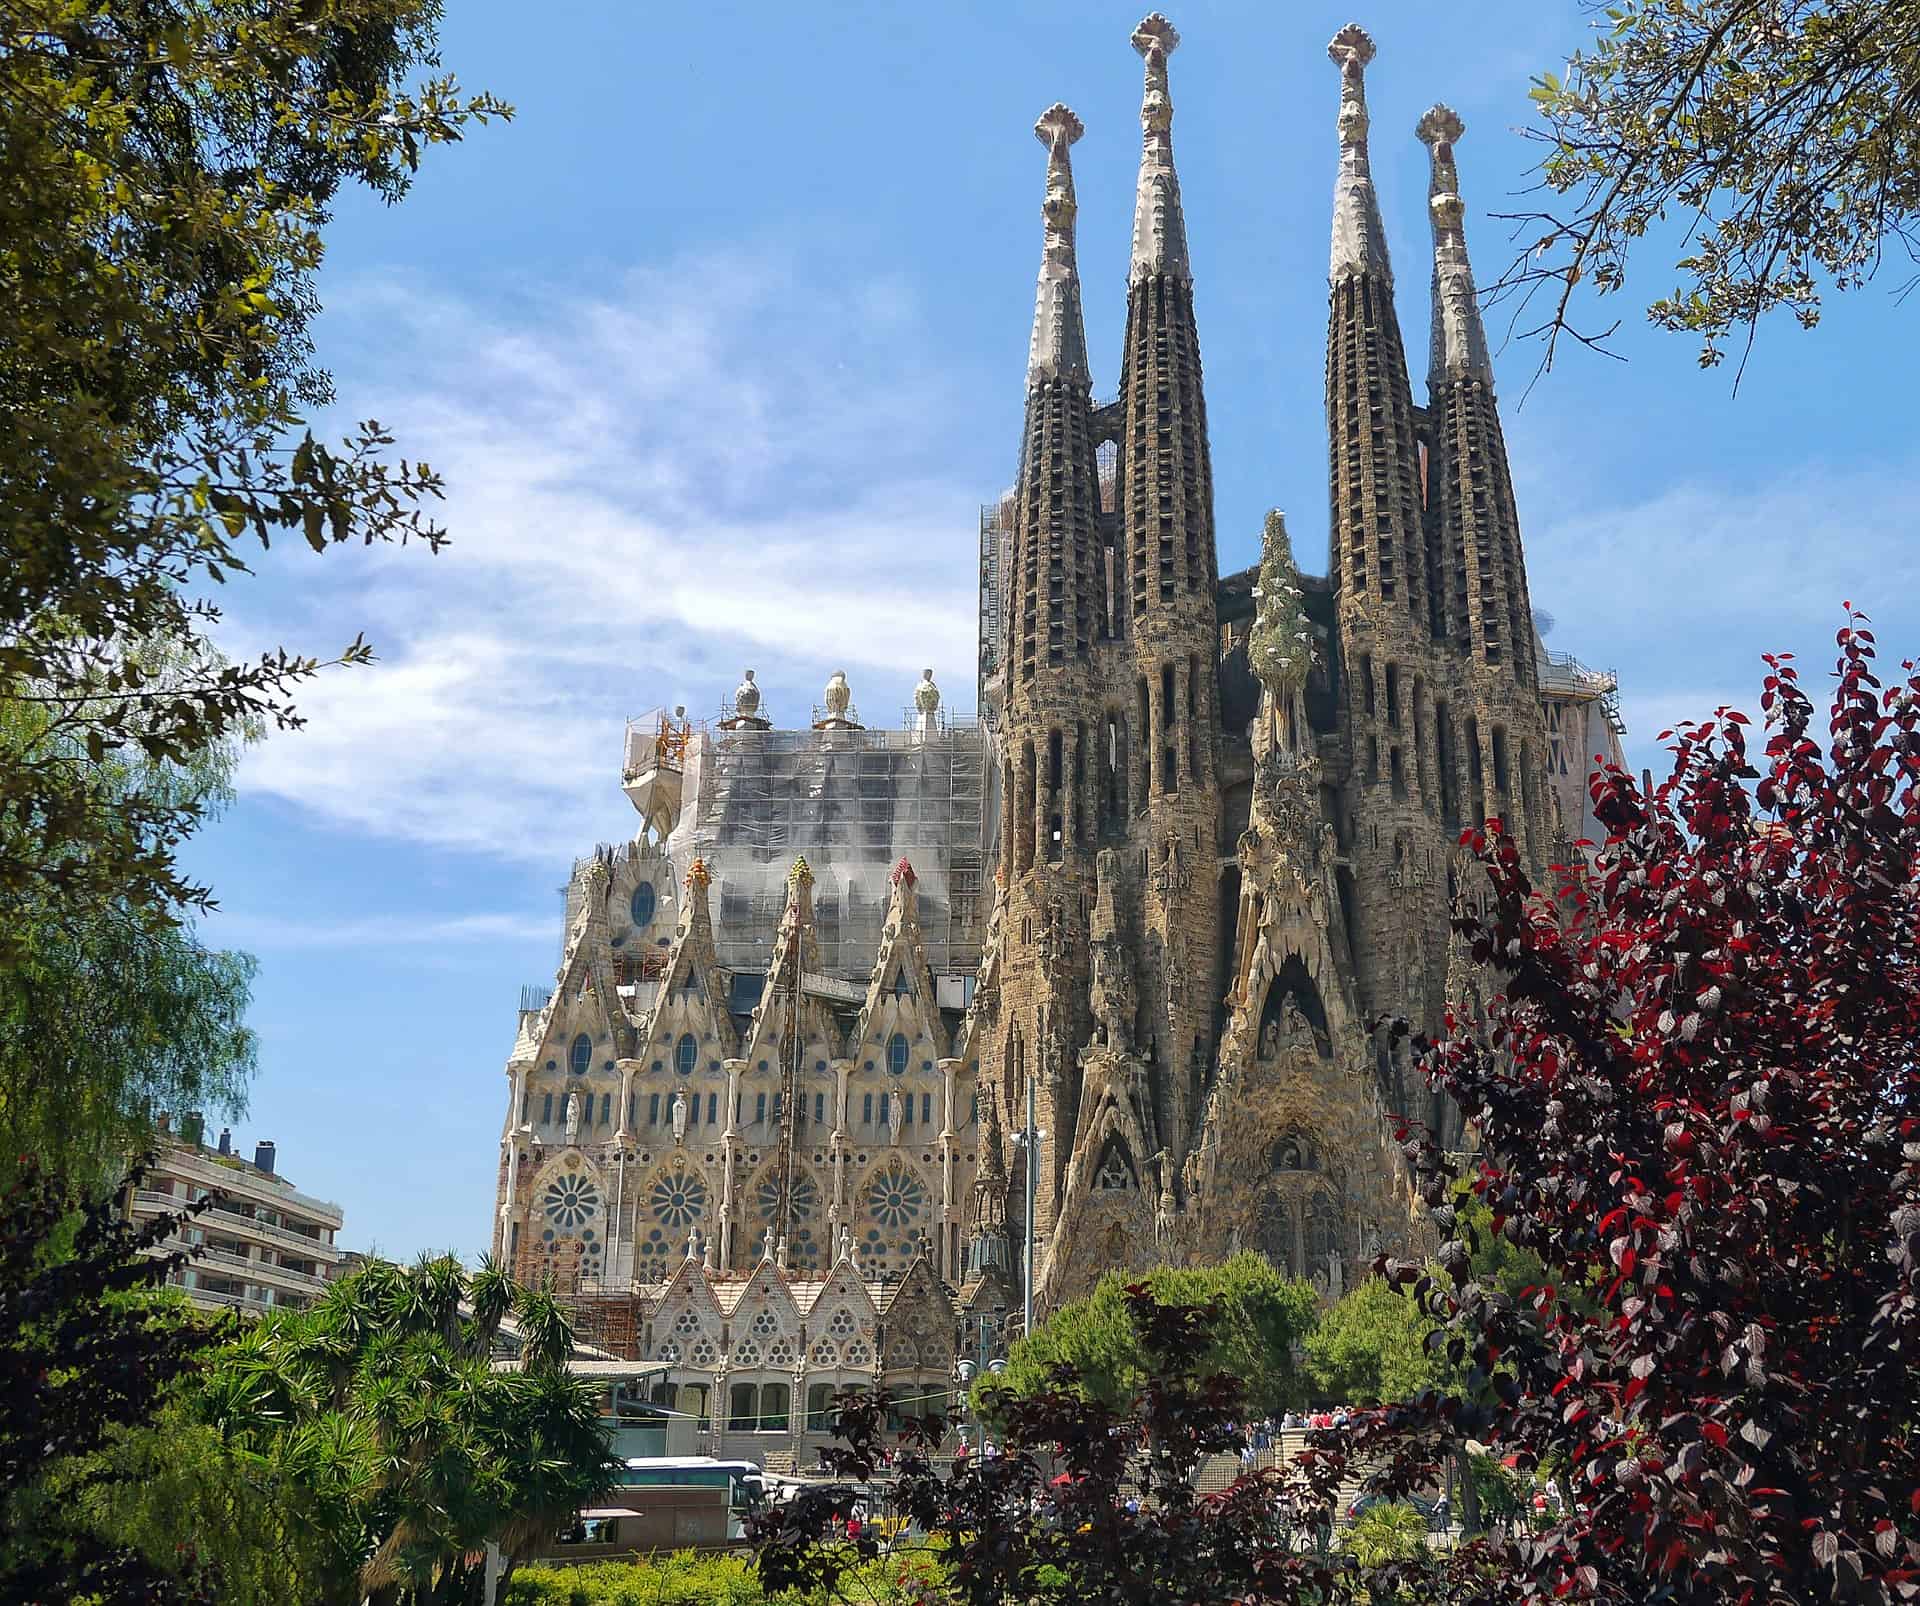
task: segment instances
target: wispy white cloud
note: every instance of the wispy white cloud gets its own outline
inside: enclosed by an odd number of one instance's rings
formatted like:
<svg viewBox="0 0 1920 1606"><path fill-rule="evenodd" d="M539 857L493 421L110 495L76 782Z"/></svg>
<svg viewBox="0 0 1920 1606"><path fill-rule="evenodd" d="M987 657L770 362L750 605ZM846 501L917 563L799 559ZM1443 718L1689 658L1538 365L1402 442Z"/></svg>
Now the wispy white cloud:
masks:
<svg viewBox="0 0 1920 1606"><path fill-rule="evenodd" d="M616 788L623 716L660 702L710 712L747 662L757 665L775 717L803 717L830 668L846 667L871 720L893 719L928 664L964 699L973 679L974 524L982 488L951 464L949 374L933 360L912 299L898 284L803 284L788 264L715 258L632 276L600 297L541 290L511 320L409 286L365 288L337 300L333 316L363 378L351 411L376 416L447 478L450 547L436 559L405 550L356 553L261 588L270 604L235 622L238 645L289 638L326 644L366 626L382 659L374 668L326 677L300 698L309 728L265 742L247 758L242 787L286 798L334 825L549 864L633 823Z"/></svg>
<svg viewBox="0 0 1920 1606"><path fill-rule="evenodd" d="M1705 476L1634 501L1591 487L1574 499L1523 508L1533 602L1563 621L1549 643L1617 671L1635 762L1658 764L1657 733L1683 720L1707 718L1722 703L1757 716L1763 651L1792 651L1817 702L1846 600L1869 612L1891 661L1920 650L1920 541L1911 499L1916 461L1838 470L1807 463L1767 481L1740 483Z"/></svg>
<svg viewBox="0 0 1920 1606"><path fill-rule="evenodd" d="M395 915L336 920L322 919L301 920L238 914L216 914L208 924L203 936L217 946L267 952L294 950L444 947L463 944L497 945L504 941L554 941L555 923L550 914L482 913L444 917Z"/></svg>

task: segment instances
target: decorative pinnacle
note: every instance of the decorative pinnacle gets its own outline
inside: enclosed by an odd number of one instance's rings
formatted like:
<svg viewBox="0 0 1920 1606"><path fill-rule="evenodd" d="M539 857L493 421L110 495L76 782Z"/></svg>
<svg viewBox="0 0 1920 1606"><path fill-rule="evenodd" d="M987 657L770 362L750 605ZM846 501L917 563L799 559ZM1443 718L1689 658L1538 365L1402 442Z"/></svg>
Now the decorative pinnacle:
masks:
<svg viewBox="0 0 1920 1606"><path fill-rule="evenodd" d="M909 860L903 856L895 866L891 876L892 883L897 886L903 884L910 887L916 882L917 876Z"/></svg>
<svg viewBox="0 0 1920 1606"><path fill-rule="evenodd" d="M1415 133L1429 148L1432 164L1429 205L1434 242L1433 311L1429 380L1434 386L1455 378L1468 378L1492 384L1491 362L1466 246L1463 223L1464 205L1460 191L1453 144L1466 132L1462 119L1449 107L1438 103L1421 118Z"/></svg>
<svg viewBox="0 0 1920 1606"><path fill-rule="evenodd" d="M1047 184L1042 210L1045 234L1029 360L1029 383L1044 375L1091 382L1075 255L1074 228L1077 209L1069 154L1070 148L1085 132L1081 119L1062 103L1054 103L1035 121L1034 134L1048 149Z"/></svg>
<svg viewBox="0 0 1920 1606"><path fill-rule="evenodd" d="M1366 272L1377 274L1391 284L1391 268L1371 178L1367 145L1369 121L1364 92L1364 70L1377 53L1373 39L1358 23L1347 24L1328 44L1328 55L1341 71L1341 104L1337 124L1341 150L1340 169L1336 182L1330 278L1336 281L1349 273Z"/></svg>
<svg viewBox="0 0 1920 1606"><path fill-rule="evenodd" d="M696 857L690 862L684 883L690 892L702 892L710 885L711 875L704 858Z"/></svg>
<svg viewBox="0 0 1920 1606"><path fill-rule="evenodd" d="M789 874L788 881L790 886L798 888L811 885L814 879L812 871L805 858L801 856L796 858Z"/></svg>
<svg viewBox="0 0 1920 1606"><path fill-rule="evenodd" d="M1146 63L1142 110L1143 149L1138 179L1130 283L1158 273L1190 280L1183 212L1171 144L1173 109L1167 75L1167 57L1179 46L1179 33L1163 15L1153 12L1134 29L1130 42Z"/></svg>

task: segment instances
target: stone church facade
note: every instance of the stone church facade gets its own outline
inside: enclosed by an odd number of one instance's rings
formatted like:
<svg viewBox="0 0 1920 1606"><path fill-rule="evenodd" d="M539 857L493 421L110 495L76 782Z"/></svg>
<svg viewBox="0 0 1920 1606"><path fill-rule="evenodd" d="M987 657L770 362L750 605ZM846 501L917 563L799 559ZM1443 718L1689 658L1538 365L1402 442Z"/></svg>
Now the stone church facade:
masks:
<svg viewBox="0 0 1920 1606"><path fill-rule="evenodd" d="M862 722L838 673L807 720L780 725L752 671L715 721L663 713L629 724L622 782L643 822L633 841L575 864L556 986L523 995L501 1149L493 1248L519 1275L567 1294L598 1342L673 1367L668 1397L695 1402L718 1436L738 1420L803 1450L809 1400L855 1377L914 1396L943 1390L957 1355L990 1353L1019 1304L1016 1272L1030 1198L1040 1308L1084 1293L1102 1272L1258 1251L1335 1298L1376 1251L1421 1237L1389 1114L1404 1111L1458 1141L1455 1115L1431 1100L1377 1021L1472 1007L1477 980L1450 941L1446 910L1468 872L1460 832L1498 816L1538 870L1587 831L1583 780L1592 754L1619 755L1612 679L1545 650L1536 630L1492 370L1464 241L1454 113L1435 106L1415 130L1430 151L1433 309L1427 392L1415 402L1394 306L1394 278L1369 166L1368 35L1351 25L1331 42L1339 93L1326 381L1331 539L1327 576L1300 573L1276 513L1256 569L1220 577L1191 258L1172 146L1171 25L1155 14L1131 36L1145 66L1142 147L1117 398L1096 398L1082 318L1070 152L1082 125L1064 105L1044 112L1043 246L1015 487L983 519L979 716L950 718L929 669L898 724Z"/></svg>

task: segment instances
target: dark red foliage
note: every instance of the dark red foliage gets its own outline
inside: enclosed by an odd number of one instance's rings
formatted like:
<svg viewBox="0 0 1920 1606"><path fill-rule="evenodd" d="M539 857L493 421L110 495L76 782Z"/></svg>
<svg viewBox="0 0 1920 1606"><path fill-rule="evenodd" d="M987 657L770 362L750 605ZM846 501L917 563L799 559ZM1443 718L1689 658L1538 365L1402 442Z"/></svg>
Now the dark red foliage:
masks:
<svg viewBox="0 0 1920 1606"><path fill-rule="evenodd" d="M1018 1601L1046 1606L1350 1599L1354 1583L1348 1562L1315 1554L1310 1541L1325 1529L1346 1463L1335 1453L1312 1453L1290 1472L1247 1475L1219 1496L1196 1495L1193 1475L1201 1457L1240 1446L1246 1409L1239 1380L1192 1371L1192 1358L1206 1352L1204 1329L1218 1314L1205 1307L1161 1307L1142 1286L1131 1290L1133 1318L1152 1363L1150 1383L1129 1413L1118 1414L1075 1393L1064 1370L1055 1389L1006 1401L999 1453L976 1456L942 1474L927 1455L942 1426L910 1424L897 1454L889 1510L944 1543L949 1588L940 1596L982 1606ZM876 1556L884 1542L870 1526L850 1545L836 1538L852 1503L849 1495L809 1489L762 1519L754 1536L766 1589L820 1590L832 1599L853 1563ZM831 1455L836 1473L856 1482L871 1478L879 1461L885 1397L844 1395L836 1426L847 1447Z"/></svg>
<svg viewBox="0 0 1920 1606"><path fill-rule="evenodd" d="M1500 1232L1542 1257L1551 1282L1518 1305L1475 1283L1458 1239L1441 1254L1444 1279L1403 1263L1387 1269L1427 1302L1487 1388L1450 1418L1523 1465L1564 1465L1573 1506L1553 1530L1505 1553L1486 1599L1908 1601L1920 1593L1920 1464L1914 1435L1920 1403L1920 963L1916 869L1920 846L1920 686L1909 663L1891 688L1875 678L1871 635L1850 609L1825 733L1787 660L1768 658L1765 758L1749 760L1747 718L1729 710L1673 733L1674 771L1649 797L1617 768L1595 775L1591 795L1609 834L1588 868L1557 872L1551 903L1537 895L1497 827L1475 845L1492 883L1482 911L1455 920L1499 987L1483 1034L1455 1021L1424 1057L1429 1074L1461 1103L1483 1146L1469 1174ZM1445 1225L1453 1168L1431 1145L1410 1144Z"/></svg>

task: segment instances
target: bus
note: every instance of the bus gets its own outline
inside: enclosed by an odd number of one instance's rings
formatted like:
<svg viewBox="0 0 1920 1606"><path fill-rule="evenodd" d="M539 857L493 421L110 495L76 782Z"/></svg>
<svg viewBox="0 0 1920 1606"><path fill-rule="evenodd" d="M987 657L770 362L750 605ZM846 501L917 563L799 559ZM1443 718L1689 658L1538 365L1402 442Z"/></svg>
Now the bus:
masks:
<svg viewBox="0 0 1920 1606"><path fill-rule="evenodd" d="M601 1542L625 1551L724 1547L744 1541L746 1517L767 1502L762 1468L749 1461L724 1461L705 1456L627 1458L618 1477L618 1489L606 1509L618 1508L632 1514L604 1519Z"/></svg>

